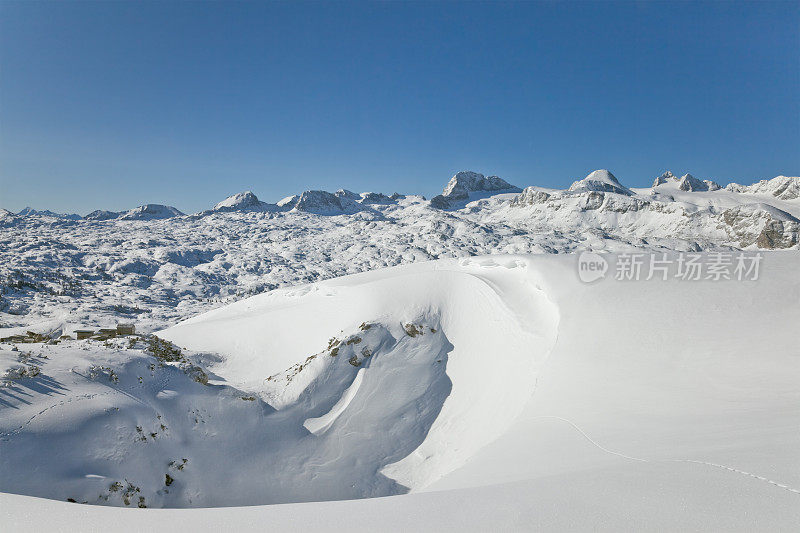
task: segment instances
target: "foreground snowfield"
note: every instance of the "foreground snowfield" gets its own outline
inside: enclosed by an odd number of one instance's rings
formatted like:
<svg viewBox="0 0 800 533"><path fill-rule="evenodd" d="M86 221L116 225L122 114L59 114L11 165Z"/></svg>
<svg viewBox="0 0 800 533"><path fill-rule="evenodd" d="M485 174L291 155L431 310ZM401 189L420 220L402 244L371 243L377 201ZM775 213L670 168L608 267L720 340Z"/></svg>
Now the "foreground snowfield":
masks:
<svg viewBox="0 0 800 533"><path fill-rule="evenodd" d="M795 251L766 252L758 281L616 281L612 276L589 285L578 281L576 256L485 256L418 263L264 293L191 319L158 333L186 349L182 360L150 367L154 360L144 349L100 346L82 341L30 348L43 373L34 382L18 381L14 399L4 395L0 448L0 519L15 528L146 529L156 527L394 530L554 529L647 530L684 529L793 530L800 521L800 355L796 326L800 321L800 258ZM43 500L20 494L66 499L121 506L126 486L108 491L114 481L136 485L132 503L145 496L148 506L238 505L327 499L337 501L191 510L119 509ZM4 365L18 364L19 354L3 348ZM201 367L210 380L206 386L194 381ZM103 368L116 368L117 382Z"/></svg>

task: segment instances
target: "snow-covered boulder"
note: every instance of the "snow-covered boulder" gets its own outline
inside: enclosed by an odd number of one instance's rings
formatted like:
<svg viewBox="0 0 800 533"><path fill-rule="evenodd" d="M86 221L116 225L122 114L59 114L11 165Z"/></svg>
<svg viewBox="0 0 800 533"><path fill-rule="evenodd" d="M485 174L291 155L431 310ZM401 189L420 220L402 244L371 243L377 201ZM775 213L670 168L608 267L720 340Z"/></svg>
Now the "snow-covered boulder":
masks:
<svg viewBox="0 0 800 533"><path fill-rule="evenodd" d="M734 183L727 186L726 189L741 193L770 195L782 200L795 200L800 198L800 177L795 177L779 176L769 180L762 180L757 183L747 186Z"/></svg>
<svg viewBox="0 0 800 533"><path fill-rule="evenodd" d="M96 210L84 216L84 219L89 220L94 220L99 221L115 219L119 217L121 213L105 210Z"/></svg>
<svg viewBox="0 0 800 533"><path fill-rule="evenodd" d="M122 220L142 220L165 219L184 215L184 213L174 207L158 204L147 204L130 210L122 214L119 218Z"/></svg>
<svg viewBox="0 0 800 533"><path fill-rule="evenodd" d="M575 181L568 189L570 192L579 193L594 191L597 192L608 192L626 195L632 195L633 193L627 187L623 186L611 172L604 169L592 171L585 179Z"/></svg>

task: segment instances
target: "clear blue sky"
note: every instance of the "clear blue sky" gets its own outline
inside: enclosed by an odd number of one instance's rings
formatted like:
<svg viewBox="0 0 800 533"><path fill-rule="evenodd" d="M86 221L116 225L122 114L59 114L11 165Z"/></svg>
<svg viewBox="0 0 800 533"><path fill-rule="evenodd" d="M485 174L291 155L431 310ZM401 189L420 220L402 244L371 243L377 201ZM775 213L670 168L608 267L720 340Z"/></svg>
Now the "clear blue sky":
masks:
<svg viewBox="0 0 800 533"><path fill-rule="evenodd" d="M515 184L561 187L597 168L609 168L628 186L644 186L665 169L726 182L800 174L800 2L630 3L462 3L293 3L14 3L0 2L0 207L17 210L27 205L83 214L96 208L122 209L149 202L172 204L189 213L204 209L230 194L249 188L267 202L309 188L436 194L454 172L465 168L498 175Z"/></svg>

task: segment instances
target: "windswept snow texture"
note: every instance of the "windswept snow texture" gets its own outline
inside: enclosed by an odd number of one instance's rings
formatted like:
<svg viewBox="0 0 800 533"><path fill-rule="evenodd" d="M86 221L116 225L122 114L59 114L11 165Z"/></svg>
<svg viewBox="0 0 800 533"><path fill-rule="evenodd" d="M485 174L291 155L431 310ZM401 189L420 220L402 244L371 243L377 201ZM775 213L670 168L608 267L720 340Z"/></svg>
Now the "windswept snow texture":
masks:
<svg viewBox="0 0 800 533"><path fill-rule="evenodd" d="M568 191L539 188L488 190L509 185L506 181L470 172L456 174L444 191L468 199L446 200L445 210L417 195L308 191L269 205L247 192L226 199L214 210L183 217L168 207L144 207L115 218L116 213L95 213L92 220L69 220L0 212L0 327L41 332L71 331L80 326L109 326L120 320L135 322L140 331L152 331L220 305L272 289L386 267L434 259L499 253L530 254L591 251L614 252L637 250L678 251L749 249L799 249L800 200L794 195L800 178L780 177L748 187L685 192L671 173L655 188L628 189L608 171L599 170L576 182Z"/></svg>
<svg viewBox="0 0 800 533"><path fill-rule="evenodd" d="M590 285L578 281L576 256L481 256L413 264L272 291L199 315L158 333L186 350L156 340L74 341L0 348L5 387L0 390L0 491L124 507L235 505L357 498L413 492L389 498L244 509L124 515L80 506L82 527L113 523L145 525L199 524L231 527L322 528L341 523L355 529L425 529L792 530L800 519L800 395L795 380L800 371L795 324L800 323L798 254L767 252L758 281L617 281L611 276ZM15 524L36 505L71 522L76 508L0 494L5 523Z"/></svg>

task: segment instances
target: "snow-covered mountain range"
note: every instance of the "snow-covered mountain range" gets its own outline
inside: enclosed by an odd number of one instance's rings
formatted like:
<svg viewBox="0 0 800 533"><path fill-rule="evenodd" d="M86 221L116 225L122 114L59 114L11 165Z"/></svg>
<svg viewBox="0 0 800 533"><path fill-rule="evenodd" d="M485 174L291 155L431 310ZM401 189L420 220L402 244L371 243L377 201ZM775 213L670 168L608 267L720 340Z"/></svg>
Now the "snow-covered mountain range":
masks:
<svg viewBox="0 0 800 533"><path fill-rule="evenodd" d="M299 211L329 215L353 213L360 210L354 203L363 205L392 203L403 196L397 193L387 196L381 193L367 192L359 194L343 189L333 192L310 190L283 199L273 204L259 200L251 190L234 194L218 203L211 209L198 213L192 216L204 216L220 212L247 211L276 212ZM462 171L453 176L444 188L442 194L431 199L431 206L440 209L463 207L468 202L502 193L519 193L521 189L496 176L487 176L471 171ZM1 216L39 217L69 220L158 219L184 216L183 212L175 207L157 204L148 204L121 212L97 210L82 217L76 214L64 214L27 207L16 213L0 208ZM800 180L795 177L779 176L769 180L763 180L752 185L729 184L725 189L732 192L773 197L782 200L793 200L800 197ZM593 191L633 195L631 190L620 183L609 170L596 170L583 179L575 181L566 191L574 193ZM688 173L679 178L667 171L653 180L652 190L662 192L662 187L687 192L703 192L721 190L722 186L711 180L700 180Z"/></svg>

